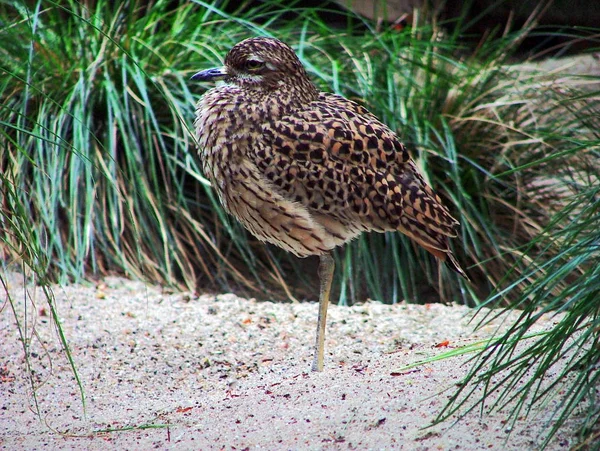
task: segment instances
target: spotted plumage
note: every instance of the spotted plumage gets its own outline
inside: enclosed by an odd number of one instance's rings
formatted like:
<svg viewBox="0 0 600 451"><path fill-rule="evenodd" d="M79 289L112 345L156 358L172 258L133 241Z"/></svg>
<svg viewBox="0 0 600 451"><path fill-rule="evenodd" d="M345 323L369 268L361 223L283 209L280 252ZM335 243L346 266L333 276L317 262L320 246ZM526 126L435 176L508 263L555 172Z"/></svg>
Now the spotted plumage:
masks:
<svg viewBox="0 0 600 451"><path fill-rule="evenodd" d="M197 104L195 125L204 172L211 180L224 207L258 238L276 245L301 257L312 255L327 256L332 249L354 238L363 231L401 231L460 274L466 276L448 246L448 238L456 236L457 222L423 178L405 147L391 130L363 107L338 95L318 91L292 49L280 41L269 38L251 38L236 44L226 56L224 67L200 72L191 78L202 81L218 79L226 83L209 90Z"/></svg>

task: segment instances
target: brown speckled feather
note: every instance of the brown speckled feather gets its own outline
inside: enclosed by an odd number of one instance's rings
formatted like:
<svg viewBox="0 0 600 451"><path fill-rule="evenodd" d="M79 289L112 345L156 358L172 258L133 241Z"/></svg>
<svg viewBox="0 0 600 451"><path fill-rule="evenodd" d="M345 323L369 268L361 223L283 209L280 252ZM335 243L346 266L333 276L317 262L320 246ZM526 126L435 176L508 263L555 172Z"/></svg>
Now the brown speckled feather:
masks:
<svg viewBox="0 0 600 451"><path fill-rule="evenodd" d="M448 238L456 236L457 222L431 188L427 185L405 147L394 133L363 107L342 97L317 91L292 50L280 41L266 38L253 38L236 45L228 54L222 76L226 84L208 91L198 103L196 126L204 170L214 185L226 209L235 216L259 239L273 243L300 256L319 255L354 238L363 231L401 231L462 275L467 277L448 247Z"/></svg>

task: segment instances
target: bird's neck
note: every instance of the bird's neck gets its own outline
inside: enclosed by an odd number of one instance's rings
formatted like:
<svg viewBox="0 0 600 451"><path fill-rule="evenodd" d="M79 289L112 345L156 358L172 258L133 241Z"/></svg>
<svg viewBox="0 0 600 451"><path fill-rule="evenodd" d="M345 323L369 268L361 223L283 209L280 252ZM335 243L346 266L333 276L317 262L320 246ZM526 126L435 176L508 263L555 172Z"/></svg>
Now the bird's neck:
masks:
<svg viewBox="0 0 600 451"><path fill-rule="evenodd" d="M294 83L289 83L281 82L267 89L262 88L254 90L246 90L248 104L252 103L252 109L262 118L270 120L276 119L291 114L308 106L310 103L318 98L318 89L308 80L300 80Z"/></svg>

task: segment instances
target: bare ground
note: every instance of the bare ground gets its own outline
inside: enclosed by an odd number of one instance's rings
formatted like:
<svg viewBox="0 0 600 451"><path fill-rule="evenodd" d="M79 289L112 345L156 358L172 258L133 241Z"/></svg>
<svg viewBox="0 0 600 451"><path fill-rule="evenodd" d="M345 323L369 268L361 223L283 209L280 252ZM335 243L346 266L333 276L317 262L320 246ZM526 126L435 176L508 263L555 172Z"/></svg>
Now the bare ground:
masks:
<svg viewBox="0 0 600 451"><path fill-rule="evenodd" d="M505 314L493 324L473 333L473 310L460 306L367 303L350 308L331 306L329 310L325 371L318 373L309 372L318 305L310 303L274 303L243 299L230 294L194 297L187 293L170 294L156 287L119 278L108 278L98 285L54 287L57 308L86 394L86 406L83 410L78 387L61 347L41 290L24 286L21 275L11 274L6 277L21 326L31 344L35 380L42 384L36 391L41 417L37 417L12 305L0 298L0 448L5 449L297 449L518 450L537 449L547 433L552 405L533 412L513 425L507 422L507 412L471 413L461 420L428 427L470 367L467 356L450 358L402 371L403 366L485 338L516 319L516 313ZM574 443L569 425L556 435L548 449L567 449ZM546 316L537 329L549 328L556 319Z"/></svg>

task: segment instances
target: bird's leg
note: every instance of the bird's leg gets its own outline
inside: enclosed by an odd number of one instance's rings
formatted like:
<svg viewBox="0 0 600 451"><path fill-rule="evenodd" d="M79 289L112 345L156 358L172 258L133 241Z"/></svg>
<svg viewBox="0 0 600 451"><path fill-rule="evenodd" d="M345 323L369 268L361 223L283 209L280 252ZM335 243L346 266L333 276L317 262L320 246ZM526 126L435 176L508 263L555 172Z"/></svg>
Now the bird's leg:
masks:
<svg viewBox="0 0 600 451"><path fill-rule="evenodd" d="M332 282L335 264L334 260L330 253L326 253L320 256L319 274L320 284L320 293L318 319L314 357L312 367L312 371L322 371L324 358L324 344L327 312Z"/></svg>

